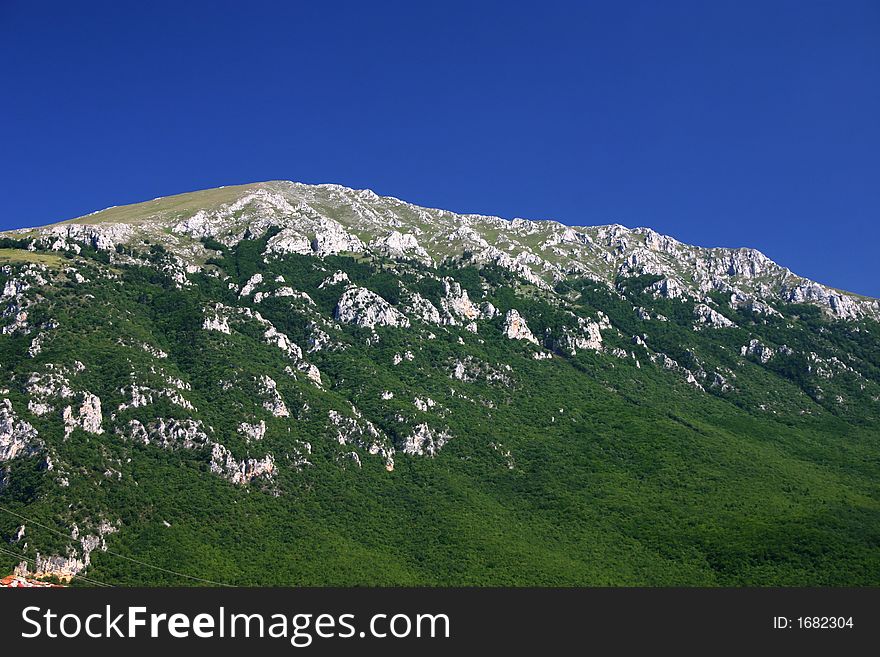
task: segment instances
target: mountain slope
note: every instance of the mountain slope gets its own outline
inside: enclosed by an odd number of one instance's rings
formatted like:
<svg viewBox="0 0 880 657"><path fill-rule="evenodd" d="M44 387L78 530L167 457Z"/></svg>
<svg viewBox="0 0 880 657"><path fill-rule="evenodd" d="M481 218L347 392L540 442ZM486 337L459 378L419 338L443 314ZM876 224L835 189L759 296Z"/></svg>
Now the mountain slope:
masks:
<svg viewBox="0 0 880 657"><path fill-rule="evenodd" d="M449 213L338 186L272 182L186 194L104 211L49 227L8 232L0 245L3 321L0 343L0 538L7 540L0 567L124 584L223 582L237 584L704 584L877 584L880 530L880 364L878 303L802 279L753 250L693 248L643 228L581 227Z"/></svg>

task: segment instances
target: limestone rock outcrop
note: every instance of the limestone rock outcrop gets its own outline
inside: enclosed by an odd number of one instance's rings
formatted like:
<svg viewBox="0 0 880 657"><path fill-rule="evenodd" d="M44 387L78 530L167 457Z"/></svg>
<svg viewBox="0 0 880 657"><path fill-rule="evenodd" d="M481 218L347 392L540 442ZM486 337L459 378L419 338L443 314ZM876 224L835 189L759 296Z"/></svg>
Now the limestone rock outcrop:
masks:
<svg viewBox="0 0 880 657"><path fill-rule="evenodd" d="M407 328L411 325L409 319L379 295L362 287L352 286L345 290L338 302L335 311L335 319L340 322L370 328L378 326Z"/></svg>
<svg viewBox="0 0 880 657"><path fill-rule="evenodd" d="M502 330L504 334L508 339L517 340L523 340L537 345L538 341L530 330L526 321L516 309L511 309L506 313Z"/></svg>

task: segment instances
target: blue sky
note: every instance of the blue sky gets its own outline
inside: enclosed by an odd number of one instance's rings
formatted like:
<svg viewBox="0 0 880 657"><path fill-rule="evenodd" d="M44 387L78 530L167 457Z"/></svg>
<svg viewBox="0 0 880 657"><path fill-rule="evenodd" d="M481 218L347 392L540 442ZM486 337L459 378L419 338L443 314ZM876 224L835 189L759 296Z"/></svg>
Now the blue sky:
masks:
<svg viewBox="0 0 880 657"><path fill-rule="evenodd" d="M853 291L880 297L876 263L880 229L880 3L849 1L495 3L333 2L24 2L0 0L0 59L3 63L0 127L0 227L44 224L107 207L200 188L270 179L341 183L431 206L512 217L552 218L571 224L619 223L645 226L703 246L753 246L800 274Z"/></svg>

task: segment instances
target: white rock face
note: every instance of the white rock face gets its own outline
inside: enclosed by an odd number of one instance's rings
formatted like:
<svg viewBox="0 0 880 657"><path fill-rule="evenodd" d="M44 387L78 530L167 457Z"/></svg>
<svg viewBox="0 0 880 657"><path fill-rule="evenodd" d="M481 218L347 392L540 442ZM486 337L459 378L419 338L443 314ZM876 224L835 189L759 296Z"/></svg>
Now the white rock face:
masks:
<svg viewBox="0 0 880 657"><path fill-rule="evenodd" d="M30 455L36 451L40 445L37 439L38 433L36 429L27 422L18 418L15 413L10 399L3 399L0 403L0 462L4 462L20 456Z"/></svg>
<svg viewBox="0 0 880 657"><path fill-rule="evenodd" d="M444 295L441 301L442 323L449 325L457 325L462 322L468 323L480 317L480 309L470 300L467 290L451 277L444 277L442 281Z"/></svg>
<svg viewBox="0 0 880 657"><path fill-rule="evenodd" d="M35 372L30 375L24 388L30 397L28 408L31 413L38 416L46 415L54 410L56 400L62 400L72 398L75 394L72 388L68 377L71 373L66 370L51 363L46 366L48 371L44 373Z"/></svg>
<svg viewBox="0 0 880 657"><path fill-rule="evenodd" d="M20 562L13 573L19 576L40 578L55 577L63 581L68 581L81 573L91 564L90 556L95 550L106 551L107 547L105 537L109 534L118 531L117 527L103 521L97 528L97 535L89 534L81 537L75 524L71 538L75 541L79 541L80 548L78 552L74 547L69 547L67 556L48 556L37 553L34 562L34 569L31 573L27 560Z"/></svg>
<svg viewBox="0 0 880 657"><path fill-rule="evenodd" d="M315 237L312 241L312 251L319 256L332 255L342 253L358 253L366 251L366 246L359 238L345 230L343 226L337 222L330 220L324 220L316 229Z"/></svg>
<svg viewBox="0 0 880 657"><path fill-rule="evenodd" d="M420 246L415 236L410 233L404 233L394 230L386 235L371 242L370 247L383 254L393 258L412 257L416 257L417 259L430 262L431 258L425 249Z"/></svg>
<svg viewBox="0 0 880 657"><path fill-rule="evenodd" d="M735 323L705 304L697 304L694 309L694 316L698 325L720 328L735 327Z"/></svg>
<svg viewBox="0 0 880 657"><path fill-rule="evenodd" d="M775 354L774 350L763 344L758 339L751 339L749 344L742 347L741 348L740 352L742 356L754 356L758 358L761 363L767 363Z"/></svg>
<svg viewBox="0 0 880 657"><path fill-rule="evenodd" d="M434 457L451 438L447 432L432 430L425 422L414 427L412 433L406 437L403 448L404 452L411 455L428 456Z"/></svg>
<svg viewBox="0 0 880 657"><path fill-rule="evenodd" d="M240 297L244 297L248 296L252 294L255 288L263 282L263 276L259 273L254 273L250 278L245 284L242 288L240 293Z"/></svg>
<svg viewBox="0 0 880 657"><path fill-rule="evenodd" d="M137 408L149 405L153 403L153 390L144 386L136 385L121 388L119 392L130 400L119 405L118 410L123 411L133 408Z"/></svg>
<svg viewBox="0 0 880 657"><path fill-rule="evenodd" d="M218 331L225 334L231 334L231 330L228 321L228 317L215 309L215 311L212 315L207 313L203 322L203 329L208 330Z"/></svg>
<svg viewBox="0 0 880 657"><path fill-rule="evenodd" d="M308 323L306 327L309 333L307 353L313 353L338 346L332 339L330 335L323 329L321 325L313 321Z"/></svg>
<svg viewBox="0 0 880 657"><path fill-rule="evenodd" d="M211 446L211 471L235 484L244 485L258 478L270 479L276 472L274 457L268 454L258 459L250 458L239 461L235 459L225 446L210 439L205 431L201 421L190 419L183 420L158 418L145 426L139 420L130 420L126 428L116 430L125 438L167 449L199 449L207 446ZM261 392L269 397L263 404L275 416L283 416L287 410L274 387L274 381L267 376L260 380ZM265 420L254 424L244 423L239 424L239 431L248 443L261 441L265 437L266 427Z"/></svg>
<svg viewBox="0 0 880 657"><path fill-rule="evenodd" d="M435 305L418 293L410 293L406 299L406 306L407 312L422 322L432 324L441 324L441 318L440 313Z"/></svg>
<svg viewBox="0 0 880 657"><path fill-rule="evenodd" d="M95 434L99 434L103 433L102 424L101 400L98 396L90 393L85 393L79 414L80 423L84 431Z"/></svg>
<svg viewBox="0 0 880 657"><path fill-rule="evenodd" d="M25 280L11 278L7 280L4 285L3 291L0 295L0 300L4 301L18 296L22 294L31 287Z"/></svg>
<svg viewBox="0 0 880 657"><path fill-rule="evenodd" d="M41 332L33 338L27 352L29 358L34 358L42 352L44 343L48 336L45 332Z"/></svg>
<svg viewBox="0 0 880 657"><path fill-rule="evenodd" d="M263 339L265 343L279 349L290 359L295 363L296 369L306 374L307 378L320 387L321 383L321 375L317 367L304 361L302 349L298 345L291 341L287 335L277 330L275 326L258 312L254 311L247 307L228 307L221 304L215 304L212 308L206 309L206 317L202 327L211 330L216 330L230 335L231 329L229 321L231 317L235 317L235 321L240 322L252 321L260 324L263 328Z"/></svg>
<svg viewBox="0 0 880 657"><path fill-rule="evenodd" d="M260 420L260 422L255 424L241 422L239 425L238 431L245 439L249 443L253 441L258 441L262 440L266 432L266 425L264 420Z"/></svg>
<svg viewBox="0 0 880 657"><path fill-rule="evenodd" d="M361 417L352 417L331 409L328 413L328 417L335 433L334 437L340 445L354 445L366 450L370 455L381 455L389 463L393 463L394 450L387 436L382 432L371 422Z"/></svg>
<svg viewBox="0 0 880 657"><path fill-rule="evenodd" d="M407 351L402 355L398 353L394 355L392 361L395 366L400 364L405 360L410 361L414 361L414 355L411 351Z"/></svg>
<svg viewBox="0 0 880 657"><path fill-rule="evenodd" d="M382 326L408 328L411 324L406 317L389 303L377 294L365 288L352 286L348 288L343 294L336 307L335 318L341 322L371 328Z"/></svg>
<svg viewBox="0 0 880 657"><path fill-rule="evenodd" d="M591 321L577 316L578 328L574 330L565 326L559 342L559 347L572 356L576 355L578 350L586 349L599 352L603 350L603 341L601 330L611 328L606 316L600 315L599 321Z"/></svg>
<svg viewBox="0 0 880 657"><path fill-rule="evenodd" d="M512 385L511 370L510 365L504 365L499 368L490 365L471 356L467 356L462 359L457 359L451 363L450 379L466 382L485 381L489 383L496 383L507 386Z"/></svg>
<svg viewBox="0 0 880 657"><path fill-rule="evenodd" d="M164 398L182 408L193 411L197 410L182 394L178 389L169 388L155 389L135 384L121 388L119 393L131 400L119 405L118 410L123 411L133 408L143 407L154 403L154 399Z"/></svg>
<svg viewBox="0 0 880 657"><path fill-rule="evenodd" d="M290 413L283 399L277 389L277 384L274 379L266 375L262 375L258 380L258 389L261 395L264 399L263 403L263 407L276 417L289 417Z"/></svg>
<svg viewBox="0 0 880 657"><path fill-rule="evenodd" d="M176 223L171 229L175 232L197 238L208 236L218 236L223 243L241 240L247 235L254 236L262 235L271 225L275 225L278 219L284 217L290 218L296 215L297 209L282 195L268 188L250 189L233 201L219 206L199 210L194 215Z"/></svg>
<svg viewBox="0 0 880 657"><path fill-rule="evenodd" d="M650 286L648 289L653 290L655 297L662 297L670 299L677 299L687 296L687 292L682 284L673 278L665 278Z"/></svg>
<svg viewBox="0 0 880 657"><path fill-rule="evenodd" d="M12 322L2 327L2 335L9 335L20 333L27 334L33 330L28 323L28 308L35 303L34 299L39 300L39 296L35 294L33 300L23 293L33 288L26 278L30 279L33 284L39 286L47 283L41 273L41 269L34 265L29 265L17 271L18 277L8 279L5 283L2 295L0 295L0 301L5 301L5 306L0 314L3 319L11 318ZM5 274L13 274L13 267L6 265L0 269Z"/></svg>
<svg viewBox="0 0 880 657"><path fill-rule="evenodd" d="M250 458L240 461L236 460L226 447L218 443L214 443L212 447L210 468L211 472L220 476L237 485L244 485L252 482L257 478L271 479L277 471L273 454L267 454L259 459Z"/></svg>
<svg viewBox="0 0 880 657"><path fill-rule="evenodd" d="M676 361L665 354L661 353L651 353L650 360L655 363L659 364L665 369L681 373L684 377L687 383L704 392L704 389L692 371L682 366Z"/></svg>
<svg viewBox="0 0 880 657"><path fill-rule="evenodd" d="M714 372L711 383L710 382L710 387L720 389L721 392L728 392L733 390L733 386L728 382L727 378L718 372Z"/></svg>
<svg viewBox="0 0 880 657"><path fill-rule="evenodd" d="M344 467L345 461L349 461L359 468L362 467L361 459L357 452L352 451L341 455L337 458L337 462L342 463Z"/></svg>
<svg viewBox="0 0 880 657"><path fill-rule="evenodd" d="M314 306L315 303L311 296L305 292L295 290L289 286L283 286L271 293L271 296L278 297L288 297L305 302L310 305Z"/></svg>
<svg viewBox="0 0 880 657"><path fill-rule="evenodd" d="M83 395L81 404L78 413L74 413L72 406L66 406L63 411L62 416L65 428L65 437L68 437L77 427L88 433L97 434L103 434L102 424L103 420L101 409L101 400L95 395L86 391Z"/></svg>
<svg viewBox="0 0 880 657"><path fill-rule="evenodd" d="M23 310L13 310L12 315L13 319L12 323L7 325L2 328L2 334L7 335L11 335L17 333L30 333L30 328L27 323L28 317L28 313Z"/></svg>
<svg viewBox="0 0 880 657"><path fill-rule="evenodd" d="M173 418L157 418L145 427L139 420L130 420L125 429L117 429L117 433L128 439L147 445L153 445L167 449L195 449L206 445L209 441L201 421L189 419L180 420Z"/></svg>
<svg viewBox="0 0 880 657"><path fill-rule="evenodd" d="M132 225L119 223L79 224L69 223L54 226L47 229L49 234L76 242L88 243L97 250L112 251L117 244L129 242L134 232Z"/></svg>
<svg viewBox="0 0 880 657"><path fill-rule="evenodd" d="M735 292L731 294L729 303L730 307L734 309L744 308L756 314L779 317L783 316L775 308L763 302L759 301L740 292Z"/></svg>
<svg viewBox="0 0 880 657"><path fill-rule="evenodd" d="M516 309L511 309L506 313L503 328L503 333L508 339L519 340L524 340L537 345L538 341L532 333L525 320Z"/></svg>
<svg viewBox="0 0 880 657"><path fill-rule="evenodd" d="M841 319L857 319L871 313L871 308L859 303L852 297L838 292L820 284L810 281L803 281L796 285L785 287L782 292L785 299L790 302L797 303L812 303L821 306L834 316ZM877 306L878 302L874 299L873 306Z"/></svg>
<svg viewBox="0 0 880 657"><path fill-rule="evenodd" d="M422 412L426 412L437 404L435 401L429 397L427 397L424 399L416 397L413 402L415 407Z"/></svg>
<svg viewBox="0 0 880 657"><path fill-rule="evenodd" d="M65 557L59 556L45 556L37 553L34 564L34 573L30 572L28 561L20 561L13 574L23 577L35 577L40 578L53 576L63 581L68 581L86 569L86 564L75 555Z"/></svg>
<svg viewBox="0 0 880 657"><path fill-rule="evenodd" d="M337 270L336 272L322 281L319 285L319 289L344 283L351 283L347 273L340 270Z"/></svg>
<svg viewBox="0 0 880 657"><path fill-rule="evenodd" d="M311 240L297 230L292 228L285 228L267 241L267 253L282 254L292 253L304 255L311 254L312 250Z"/></svg>
<svg viewBox="0 0 880 657"><path fill-rule="evenodd" d="M320 388L323 386L320 370L315 365L302 361L297 366L298 370L306 375L306 378L316 386Z"/></svg>
<svg viewBox="0 0 880 657"><path fill-rule="evenodd" d="M277 347L282 351L290 358L297 361L301 360L303 356L301 348L290 340L286 334L280 332L272 325L267 323L268 325L263 335L264 339L267 343Z"/></svg>

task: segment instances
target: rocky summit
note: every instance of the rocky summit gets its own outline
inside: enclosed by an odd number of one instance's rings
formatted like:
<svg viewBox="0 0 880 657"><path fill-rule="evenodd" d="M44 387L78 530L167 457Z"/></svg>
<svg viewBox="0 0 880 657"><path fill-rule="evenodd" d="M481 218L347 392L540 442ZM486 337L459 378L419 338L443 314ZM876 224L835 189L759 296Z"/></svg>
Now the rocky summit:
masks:
<svg viewBox="0 0 880 657"><path fill-rule="evenodd" d="M750 248L697 248L642 227L584 226L448 212L335 185L269 182L188 193L105 210L59 224L0 233L0 542L0 571L83 584L486 585L852 585L880 583L880 302L806 280Z"/></svg>

